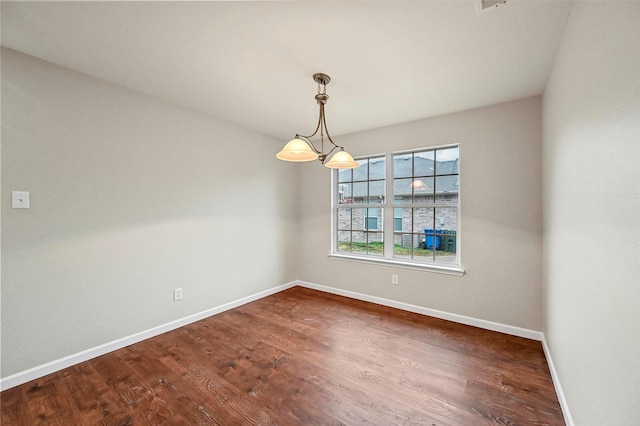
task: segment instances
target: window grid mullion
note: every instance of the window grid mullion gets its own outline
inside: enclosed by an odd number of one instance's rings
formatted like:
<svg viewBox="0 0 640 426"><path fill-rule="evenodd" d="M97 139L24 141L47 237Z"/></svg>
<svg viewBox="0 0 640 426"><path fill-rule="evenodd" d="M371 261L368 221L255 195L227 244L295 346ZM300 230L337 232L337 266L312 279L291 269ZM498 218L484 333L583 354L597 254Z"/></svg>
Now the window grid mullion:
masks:
<svg viewBox="0 0 640 426"><path fill-rule="evenodd" d="M385 196L384 200L385 205L384 210L384 223L383 234L384 244L383 248L384 252L384 257L387 259L393 259L394 255L394 247L395 237L393 222L393 206L394 202L393 183L393 154L385 154Z"/></svg>
<svg viewBox="0 0 640 426"><path fill-rule="evenodd" d="M413 207L409 210L411 210L411 231L410 235L411 241L411 258L414 259L416 254L415 251L415 247L413 247L413 239L415 231L415 211ZM412 204L415 200L415 186L412 184L415 180L415 153L411 153L411 177L412 181L411 188L411 198Z"/></svg>

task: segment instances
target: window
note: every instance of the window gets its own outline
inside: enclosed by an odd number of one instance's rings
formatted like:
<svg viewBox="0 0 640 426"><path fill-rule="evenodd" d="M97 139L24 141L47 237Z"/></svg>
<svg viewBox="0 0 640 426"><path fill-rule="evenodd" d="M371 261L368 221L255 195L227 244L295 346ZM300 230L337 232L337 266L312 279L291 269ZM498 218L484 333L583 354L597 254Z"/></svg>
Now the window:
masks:
<svg viewBox="0 0 640 426"><path fill-rule="evenodd" d="M332 255L368 261L389 262L410 267L429 268L461 272L459 250L459 147L454 145L356 159L361 167L351 170L338 170L334 176L333 245Z"/></svg>

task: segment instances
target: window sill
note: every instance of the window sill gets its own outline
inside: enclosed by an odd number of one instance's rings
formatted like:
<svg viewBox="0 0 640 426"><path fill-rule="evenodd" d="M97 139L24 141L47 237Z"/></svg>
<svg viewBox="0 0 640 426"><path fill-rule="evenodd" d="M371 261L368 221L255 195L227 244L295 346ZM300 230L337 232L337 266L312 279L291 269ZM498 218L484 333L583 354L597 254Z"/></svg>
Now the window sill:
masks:
<svg viewBox="0 0 640 426"><path fill-rule="evenodd" d="M445 274L459 276L464 275L464 270L457 266L453 266L433 263L433 264L422 263L398 260L396 259L392 260L374 257L356 256L344 254L328 254L329 258L337 260L350 261L373 264L391 266L401 268L419 270Z"/></svg>

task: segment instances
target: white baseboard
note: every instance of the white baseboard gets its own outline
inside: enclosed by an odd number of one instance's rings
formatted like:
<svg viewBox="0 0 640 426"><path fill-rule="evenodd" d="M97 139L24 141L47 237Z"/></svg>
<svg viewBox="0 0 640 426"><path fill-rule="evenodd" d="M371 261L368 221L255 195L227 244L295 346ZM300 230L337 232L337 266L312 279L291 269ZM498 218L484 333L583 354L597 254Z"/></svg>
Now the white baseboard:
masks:
<svg viewBox="0 0 640 426"><path fill-rule="evenodd" d="M0 379L0 391L8 389L39 378L63 369L125 347L203 319L279 292L295 286L297 282L291 282L237 300L191 315L170 322L153 328L82 351Z"/></svg>
<svg viewBox="0 0 640 426"><path fill-rule="evenodd" d="M552 379L564 417L567 426L574 426L574 423L570 414L569 408L566 400L561 386L559 377L555 368L552 358L550 350L546 341L546 339L543 334L542 344L545 355Z"/></svg>
<svg viewBox="0 0 640 426"><path fill-rule="evenodd" d="M508 325L461 315L455 314L396 301L341 289L326 286L302 281L296 281L297 285L308 288L382 305L450 321L516 336L530 339L538 341L543 341L543 332Z"/></svg>

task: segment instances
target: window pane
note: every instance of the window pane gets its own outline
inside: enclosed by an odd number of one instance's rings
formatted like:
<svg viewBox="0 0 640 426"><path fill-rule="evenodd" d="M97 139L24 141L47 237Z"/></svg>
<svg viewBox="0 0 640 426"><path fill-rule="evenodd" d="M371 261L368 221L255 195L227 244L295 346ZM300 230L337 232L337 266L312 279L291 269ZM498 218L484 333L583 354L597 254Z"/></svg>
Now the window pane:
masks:
<svg viewBox="0 0 640 426"><path fill-rule="evenodd" d="M394 235L394 246L400 246L402 242L402 234L397 232L395 232Z"/></svg>
<svg viewBox="0 0 640 426"><path fill-rule="evenodd" d="M428 228L425 231L425 248L431 250L439 250L441 246L442 240L442 230L438 229Z"/></svg>
<svg viewBox="0 0 640 426"><path fill-rule="evenodd" d="M436 257L438 261L455 262L457 249L456 232L451 230L442 236L441 250L436 253Z"/></svg>
<svg viewBox="0 0 640 426"><path fill-rule="evenodd" d="M411 258L413 250L413 235L409 233L394 233L394 254L395 256Z"/></svg>
<svg viewBox="0 0 640 426"><path fill-rule="evenodd" d="M459 174L459 147L451 147L453 148L442 149L436 150L436 174L440 175L445 174Z"/></svg>
<svg viewBox="0 0 640 426"><path fill-rule="evenodd" d="M337 200L338 204L348 204L353 202L352 195L352 183L338 183L338 189Z"/></svg>
<svg viewBox="0 0 640 426"><path fill-rule="evenodd" d="M412 232L415 233L420 234L425 232L425 229L433 229L434 208L413 208L413 228Z"/></svg>
<svg viewBox="0 0 640 426"><path fill-rule="evenodd" d="M403 212L402 215L400 219L400 223L401 229L400 227L399 231L410 233L413 232L412 227L412 208L404 208L400 210L404 211Z"/></svg>
<svg viewBox="0 0 640 426"><path fill-rule="evenodd" d="M368 190L368 182L357 182L353 184L353 202L358 203L364 203L368 202L367 194Z"/></svg>
<svg viewBox="0 0 640 426"><path fill-rule="evenodd" d="M384 202L385 188L384 181L370 181L369 184L369 203L380 203Z"/></svg>
<svg viewBox="0 0 640 426"><path fill-rule="evenodd" d="M414 171L413 176L430 176L434 174L434 151L428 151L424 152L414 153Z"/></svg>
<svg viewBox="0 0 640 426"><path fill-rule="evenodd" d="M436 222L436 227L443 230L450 231L456 231L458 226L457 219L457 213L458 209L455 207L444 207L442 208L436 208L435 216Z"/></svg>
<svg viewBox="0 0 640 426"><path fill-rule="evenodd" d="M413 189L413 202L433 202L433 192L434 188L433 177L423 177L419 179L414 179L411 184Z"/></svg>
<svg viewBox="0 0 640 426"><path fill-rule="evenodd" d="M393 166L393 178L409 177L413 175L412 164L412 154L398 154L393 156L394 161Z"/></svg>
<svg viewBox="0 0 640 426"><path fill-rule="evenodd" d="M360 160L356 160L360 165L360 167L350 170L353 170L353 180L356 181L364 181L368 179L369 161L368 159L364 159Z"/></svg>
<svg viewBox="0 0 640 426"><path fill-rule="evenodd" d="M351 232L347 231L338 231L338 237L337 250L340 252L351 252Z"/></svg>
<svg viewBox="0 0 640 426"><path fill-rule="evenodd" d="M383 234L380 232L368 232L368 237L367 252L370 254L377 254L382 255L384 250L383 249Z"/></svg>
<svg viewBox="0 0 640 426"><path fill-rule="evenodd" d="M352 170L354 169L339 169L338 172L338 182L347 182L352 181Z"/></svg>
<svg viewBox="0 0 640 426"><path fill-rule="evenodd" d="M374 208L370 208L366 210L366 229L369 230L378 230L378 209Z"/></svg>
<svg viewBox="0 0 640 426"><path fill-rule="evenodd" d="M356 252L367 253L367 242L366 233L362 231L354 231L352 234L352 252Z"/></svg>
<svg viewBox="0 0 640 426"><path fill-rule="evenodd" d="M438 249L435 254L436 256L436 261L443 262L456 262L457 242L457 213L458 209L454 207L447 207L445 208L436 208L436 222L440 230L441 235L440 236L441 240Z"/></svg>
<svg viewBox="0 0 640 426"><path fill-rule="evenodd" d="M394 208L394 231L402 231L403 223L403 210L405 209L399 208Z"/></svg>
<svg viewBox="0 0 640 426"><path fill-rule="evenodd" d="M356 230L365 230L365 219L366 209L362 208L357 209L352 209L351 229Z"/></svg>
<svg viewBox="0 0 640 426"><path fill-rule="evenodd" d="M394 179L393 187L394 189L394 199L396 202L398 198L402 199L402 202L411 202L412 192L412 185L413 179Z"/></svg>
<svg viewBox="0 0 640 426"><path fill-rule="evenodd" d="M439 202L449 202L457 204L458 198L458 175L453 175L451 176L438 176L436 179L436 200Z"/></svg>
<svg viewBox="0 0 640 426"><path fill-rule="evenodd" d="M351 208L339 208L338 211L337 230L351 230Z"/></svg>
<svg viewBox="0 0 640 426"><path fill-rule="evenodd" d="M369 159L369 179L371 180L380 179L384 179L386 174L385 169L385 164L386 162L384 157L380 157L376 158Z"/></svg>
<svg viewBox="0 0 640 426"><path fill-rule="evenodd" d="M420 244L419 244L418 248L415 249L413 253L413 258L421 260L433 260L433 251L430 249L426 248L425 238L423 235L420 240L421 240Z"/></svg>

